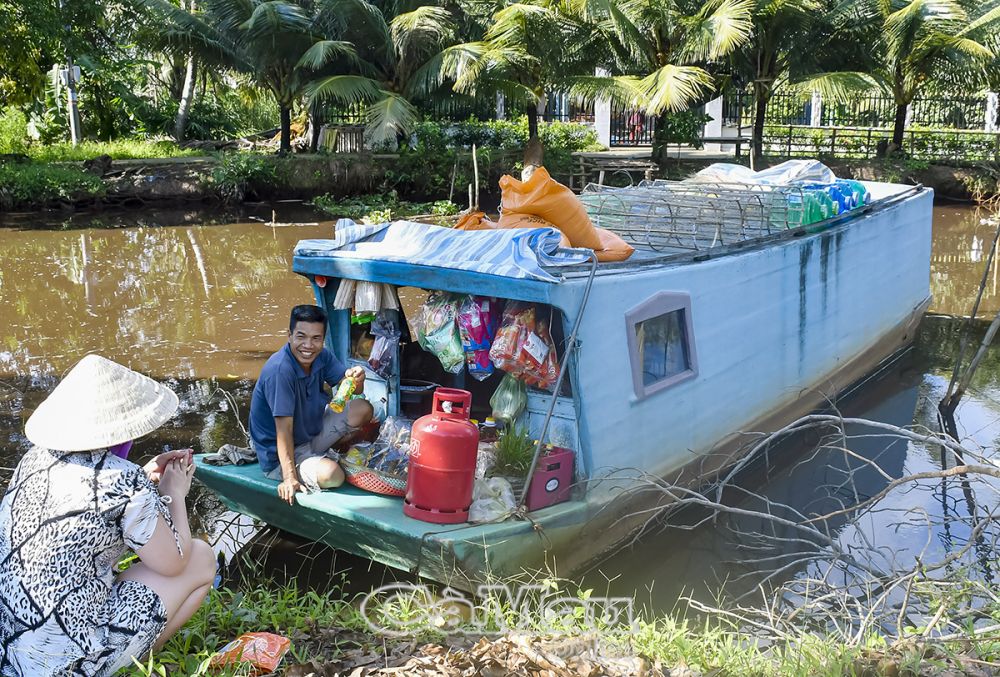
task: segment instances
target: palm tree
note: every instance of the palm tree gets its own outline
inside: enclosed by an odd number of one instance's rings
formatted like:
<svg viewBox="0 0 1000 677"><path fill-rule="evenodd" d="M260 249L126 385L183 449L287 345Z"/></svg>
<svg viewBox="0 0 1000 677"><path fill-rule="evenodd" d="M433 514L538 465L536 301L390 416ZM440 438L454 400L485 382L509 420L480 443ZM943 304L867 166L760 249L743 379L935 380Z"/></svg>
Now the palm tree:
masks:
<svg viewBox="0 0 1000 677"><path fill-rule="evenodd" d="M663 119L668 113L684 110L716 89L717 73L722 60L749 39L752 26L753 0L593 0L577 0L576 11L591 21L610 48L610 68L623 75L615 79L616 86L602 93L625 104L641 104L647 113L661 117L660 128L664 128ZM596 92L606 88L607 83L598 79L593 82Z"/></svg>
<svg viewBox="0 0 1000 677"><path fill-rule="evenodd" d="M167 39L197 55L202 62L245 73L273 95L279 107L281 122L280 152L289 152L291 113L294 106L303 97L317 70L338 59L348 62L357 61L352 44L335 38L340 29L330 1L317 4L278 0L205 0L196 12L187 11L162 0L145 0L146 4L167 22L164 34Z"/></svg>
<svg viewBox="0 0 1000 677"><path fill-rule="evenodd" d="M842 100L858 91L873 88L877 84L865 71L870 60L870 50L862 49L864 42L857 37L858 19L856 14L841 8L835 8L823 0L755 0L752 37L734 55L734 67L744 81L751 83L754 109L753 117L751 166L756 169L762 160L764 127L769 102L778 88L786 88L806 94L814 90L821 92L826 100ZM853 70L841 70L847 66L853 66Z"/></svg>
<svg viewBox="0 0 1000 677"><path fill-rule="evenodd" d="M357 59L330 64L307 90L313 102L331 101L346 106L366 104L367 138L373 144L391 142L409 129L419 116L414 103L432 101L452 94L441 75L444 50L457 41L457 26L451 11L441 6L426 5L407 10L393 3L377 6L364 0L330 0L330 6L344 26L344 34L357 48Z"/></svg>
<svg viewBox="0 0 1000 677"><path fill-rule="evenodd" d="M895 111L892 142L896 148L902 147L908 106L942 71L959 69L970 73L985 66L995 55L988 43L1000 28L1000 4L975 0L860 0L859 8L865 18L876 21L881 27L881 62L880 74L895 103Z"/></svg>
<svg viewBox="0 0 1000 677"><path fill-rule="evenodd" d="M495 92L502 92L508 101L521 106L527 115L529 130L529 147L538 143L538 111L544 104L547 92L555 91L572 92L584 96L594 94L596 79L603 88L613 87L615 83L593 78L594 70L606 48L600 37L580 15L569 12L558 0L526 0L519 2L504 1L492 15L491 22L481 40L462 43L445 49L440 55L441 75L454 81L454 91L472 95L483 95Z"/></svg>

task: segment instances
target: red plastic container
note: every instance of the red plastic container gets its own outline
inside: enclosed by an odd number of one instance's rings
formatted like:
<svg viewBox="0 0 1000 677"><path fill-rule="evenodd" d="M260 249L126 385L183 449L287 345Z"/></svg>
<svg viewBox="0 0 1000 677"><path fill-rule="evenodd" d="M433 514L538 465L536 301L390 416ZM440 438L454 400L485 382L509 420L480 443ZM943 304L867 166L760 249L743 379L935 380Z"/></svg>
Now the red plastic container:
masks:
<svg viewBox="0 0 1000 677"><path fill-rule="evenodd" d="M406 492L403 510L406 515L422 521L445 524L466 522L472 496L480 432L469 420L471 393L460 389L439 388L434 392L432 412L416 421L412 429ZM451 403L451 412L446 411L445 402Z"/></svg>
<svg viewBox="0 0 1000 677"><path fill-rule="evenodd" d="M529 487L525 503L528 511L532 511L569 500L570 491L573 480L574 454L572 450L559 447L551 447L545 455L540 456Z"/></svg>

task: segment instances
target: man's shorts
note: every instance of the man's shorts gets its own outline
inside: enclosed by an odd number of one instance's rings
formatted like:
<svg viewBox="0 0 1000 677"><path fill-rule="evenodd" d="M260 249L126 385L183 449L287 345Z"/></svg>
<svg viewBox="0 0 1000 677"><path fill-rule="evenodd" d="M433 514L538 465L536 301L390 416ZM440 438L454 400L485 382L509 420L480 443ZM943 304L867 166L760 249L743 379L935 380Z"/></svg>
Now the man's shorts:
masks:
<svg viewBox="0 0 1000 677"><path fill-rule="evenodd" d="M332 446L357 430L347 424L347 409L339 413L327 408L324 414L322 431L311 440L296 446L294 450L294 458L300 482L305 486L308 493L319 491L318 472L321 466L320 459L330 457L329 453ZM279 481L283 481L282 471L280 465L264 475L268 478Z"/></svg>

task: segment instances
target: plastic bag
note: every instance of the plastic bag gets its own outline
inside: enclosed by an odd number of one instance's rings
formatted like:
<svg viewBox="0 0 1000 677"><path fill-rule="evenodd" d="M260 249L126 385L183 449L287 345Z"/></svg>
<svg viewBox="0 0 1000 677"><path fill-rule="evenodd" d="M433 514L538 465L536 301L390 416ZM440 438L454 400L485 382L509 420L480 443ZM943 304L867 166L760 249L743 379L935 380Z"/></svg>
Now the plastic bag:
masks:
<svg viewBox="0 0 1000 677"><path fill-rule="evenodd" d="M371 332L375 337L368 361L370 367L380 376L385 379L389 379L392 373L401 333L386 312L382 311L377 314L375 319L372 323Z"/></svg>
<svg viewBox="0 0 1000 677"><path fill-rule="evenodd" d="M485 478L487 474L491 471L496 464L497 456L496 442L480 442L478 446L475 475L477 479Z"/></svg>
<svg viewBox="0 0 1000 677"><path fill-rule="evenodd" d="M367 313L376 313L380 310L382 294L381 284L367 281L361 281L357 283L355 298L353 307L356 314L361 315Z"/></svg>
<svg viewBox="0 0 1000 677"><path fill-rule="evenodd" d="M399 417L388 417L381 426L378 438L372 445L372 453L366 458L366 465L376 470L402 477L406 475L408 468L410 448L410 438L412 430L413 420Z"/></svg>
<svg viewBox="0 0 1000 677"><path fill-rule="evenodd" d="M438 357L444 370L451 373L459 373L464 363L464 353L456 321L458 306L455 297L446 293L433 292L420 310L422 316L418 330L418 342L422 348Z"/></svg>
<svg viewBox="0 0 1000 677"><path fill-rule="evenodd" d="M502 521L516 509L516 502L512 488L508 481L502 478L476 479L473 489L472 503L469 510L468 519L469 523L480 523L496 521Z"/></svg>
<svg viewBox="0 0 1000 677"><path fill-rule="evenodd" d="M528 336L523 345L522 350L516 362L522 366L519 374L522 380L529 385L549 390L553 389L560 373L555 346L549 331L549 320L537 320L536 325L536 332Z"/></svg>
<svg viewBox="0 0 1000 677"><path fill-rule="evenodd" d="M462 302L457 319L467 366L471 375L482 382L494 372L494 366L490 359L490 351L497 329L497 300L483 297L469 296Z"/></svg>
<svg viewBox="0 0 1000 677"><path fill-rule="evenodd" d="M290 639L279 635L263 632L252 632L243 634L225 646L213 655L210 660L210 667L221 667L245 663L249 664L249 674L255 676L275 672L283 657L290 647Z"/></svg>
<svg viewBox="0 0 1000 677"><path fill-rule="evenodd" d="M334 302L334 309L350 310L354 307L356 291L356 281L348 279L341 279L337 291Z"/></svg>
<svg viewBox="0 0 1000 677"><path fill-rule="evenodd" d="M491 358L497 367L533 386L552 390L559 373L556 349L549 330L551 317L547 320L538 320L536 307L532 304L511 301L505 306L503 323L498 332L490 353Z"/></svg>
<svg viewBox="0 0 1000 677"><path fill-rule="evenodd" d="M514 421L526 407L527 401L525 384L513 375L508 373L504 377L490 401L494 418L506 421Z"/></svg>
<svg viewBox="0 0 1000 677"><path fill-rule="evenodd" d="M496 334L490 353L490 357L496 367L509 373L516 373L515 359L520 352L528 332L533 331L535 323L535 308L533 304L515 301L508 301L504 307L502 323Z"/></svg>

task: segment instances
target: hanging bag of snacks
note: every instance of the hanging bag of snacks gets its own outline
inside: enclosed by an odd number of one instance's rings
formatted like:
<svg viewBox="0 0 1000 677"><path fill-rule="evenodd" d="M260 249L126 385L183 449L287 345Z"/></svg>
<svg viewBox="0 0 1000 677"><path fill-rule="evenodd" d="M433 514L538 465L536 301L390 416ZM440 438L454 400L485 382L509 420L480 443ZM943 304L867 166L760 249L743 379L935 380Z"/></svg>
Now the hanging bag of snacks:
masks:
<svg viewBox="0 0 1000 677"><path fill-rule="evenodd" d="M440 292L432 292L421 309L421 319L418 325L418 342L422 348L438 357L444 370L451 373L459 373L464 363L464 353L456 321L458 306L455 296Z"/></svg>

